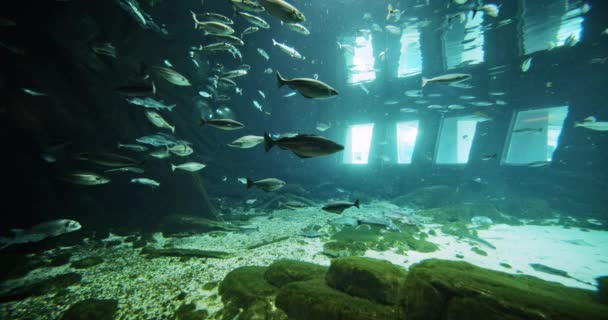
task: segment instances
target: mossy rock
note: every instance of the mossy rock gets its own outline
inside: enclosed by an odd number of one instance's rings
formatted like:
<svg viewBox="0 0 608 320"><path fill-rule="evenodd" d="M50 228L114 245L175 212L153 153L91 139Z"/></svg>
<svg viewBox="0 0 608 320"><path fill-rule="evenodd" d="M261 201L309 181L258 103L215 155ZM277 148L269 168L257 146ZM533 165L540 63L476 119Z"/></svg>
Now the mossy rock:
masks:
<svg viewBox="0 0 608 320"><path fill-rule="evenodd" d="M486 256L488 255L487 252L477 247L473 247L472 246L471 251L477 254L482 256Z"/></svg>
<svg viewBox="0 0 608 320"><path fill-rule="evenodd" d="M115 300L86 299L71 306L62 316L59 320L114 320L117 309L119 303Z"/></svg>
<svg viewBox="0 0 608 320"><path fill-rule="evenodd" d="M148 241L146 239L142 238L138 240L136 240L132 243L132 247L135 248L141 248L147 245Z"/></svg>
<svg viewBox="0 0 608 320"><path fill-rule="evenodd" d="M182 304L176 311L172 319L173 320L196 320L207 319L209 313L205 310L196 310L196 306L193 304Z"/></svg>
<svg viewBox="0 0 608 320"><path fill-rule="evenodd" d="M336 257L359 255L364 254L367 249L382 251L393 249L403 252L408 250L412 250L422 252L432 252L438 250L438 246L426 240L427 235L423 233L416 226L402 226L401 231L388 231L379 226L362 225L357 227L345 227L338 232L332 235L331 239L337 243L328 242L324 247L324 253L331 256Z"/></svg>
<svg viewBox="0 0 608 320"><path fill-rule="evenodd" d="M268 301L257 301L242 311L238 317L238 319L247 320L288 320L287 315L280 309L272 307L274 306Z"/></svg>
<svg viewBox="0 0 608 320"><path fill-rule="evenodd" d="M145 247L141 250L140 254L144 255L148 258L170 257L191 258L209 258L224 259L232 257L231 253L220 251L212 251L193 249L166 248L160 249L149 247Z"/></svg>
<svg viewBox="0 0 608 320"><path fill-rule="evenodd" d="M72 285L79 283L81 280L81 275L74 273L66 273L23 286L16 288L1 296L0 297L0 302L20 300L33 296L38 296L53 292L58 292Z"/></svg>
<svg viewBox="0 0 608 320"><path fill-rule="evenodd" d="M36 256L32 258L26 256L26 255L17 253L9 252L1 252L0 259L3 263L0 263L0 279L5 280L14 279L22 277L27 275L31 271L39 268L44 267L48 264L40 256Z"/></svg>
<svg viewBox="0 0 608 320"><path fill-rule="evenodd" d="M604 304L608 304L608 276L604 276L596 278L596 280L598 284L598 297L600 302Z"/></svg>
<svg viewBox="0 0 608 320"><path fill-rule="evenodd" d="M507 215L525 219L545 219L554 217L554 211L546 200L538 198L526 197L513 197L505 200L495 201L494 203L499 211Z"/></svg>
<svg viewBox="0 0 608 320"><path fill-rule="evenodd" d="M70 253L61 253L63 254L59 254L52 257L50 262L47 265L47 267L54 267L61 266L66 264L70 261L72 254Z"/></svg>
<svg viewBox="0 0 608 320"><path fill-rule="evenodd" d="M322 253L330 257L342 257L363 255L367 249L365 243L349 242L335 241L331 241L324 244Z"/></svg>
<svg viewBox="0 0 608 320"><path fill-rule="evenodd" d="M327 286L323 280L316 279L307 281L295 282L288 284L281 288L276 298L276 306L281 309L288 315L290 320L308 320L312 319L335 320L340 320L344 319L353 320L370 320L381 319L386 320L399 319L398 315L398 311L395 307L378 304L366 299L355 297L334 289Z"/></svg>
<svg viewBox="0 0 608 320"><path fill-rule="evenodd" d="M444 206L458 202L458 196L456 190L456 188L444 185L426 187L415 190L403 196L395 198L392 202L399 206L405 206L423 209L428 208L435 208Z"/></svg>
<svg viewBox="0 0 608 320"><path fill-rule="evenodd" d="M268 268L256 266L243 266L235 269L228 273L219 286L219 293L222 297L223 304L232 304L241 308L245 308L259 300L265 300L276 294L277 288L273 286L265 280L264 275Z"/></svg>
<svg viewBox="0 0 608 320"><path fill-rule="evenodd" d="M331 287L346 293L350 295L374 301L383 304L393 305L397 304L400 289L406 279L407 273L403 268L394 265L387 261L369 258L359 257L346 257L342 258L333 259L326 276L326 283Z"/></svg>
<svg viewBox="0 0 608 320"><path fill-rule="evenodd" d="M69 266L76 269L85 269L90 268L99 264L103 263L104 259L98 256L91 256L72 262Z"/></svg>
<svg viewBox="0 0 608 320"><path fill-rule="evenodd" d="M595 292L587 290L566 287L560 284L546 281L528 275L515 275L484 269L462 261L449 261L430 259L412 266L405 284L401 302L403 317L409 320L472 319L582 319L608 319L608 307L595 302Z"/></svg>
<svg viewBox="0 0 608 320"><path fill-rule="evenodd" d="M294 260L282 259L284 260L277 260L270 265L264 274L264 278L271 284L277 287L281 287L289 283L297 281L304 281L319 278L323 278L328 268L318 265L312 263Z"/></svg>

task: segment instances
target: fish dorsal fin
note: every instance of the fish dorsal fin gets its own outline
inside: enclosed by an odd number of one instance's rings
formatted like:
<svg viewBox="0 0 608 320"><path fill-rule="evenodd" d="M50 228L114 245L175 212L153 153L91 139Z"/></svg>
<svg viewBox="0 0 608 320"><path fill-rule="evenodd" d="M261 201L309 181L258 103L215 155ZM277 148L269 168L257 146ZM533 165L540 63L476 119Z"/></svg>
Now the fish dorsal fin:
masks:
<svg viewBox="0 0 608 320"><path fill-rule="evenodd" d="M585 122L596 122L597 120L595 116L590 116L586 118L582 121Z"/></svg>

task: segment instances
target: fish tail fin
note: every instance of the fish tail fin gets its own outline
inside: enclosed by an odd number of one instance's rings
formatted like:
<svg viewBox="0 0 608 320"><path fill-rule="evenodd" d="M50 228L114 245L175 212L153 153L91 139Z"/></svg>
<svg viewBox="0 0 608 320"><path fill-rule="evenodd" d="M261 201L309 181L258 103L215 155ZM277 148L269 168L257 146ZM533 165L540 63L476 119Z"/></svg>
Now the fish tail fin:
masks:
<svg viewBox="0 0 608 320"><path fill-rule="evenodd" d="M171 130L172 133L175 133L175 126L169 126Z"/></svg>
<svg viewBox="0 0 608 320"><path fill-rule="evenodd" d="M356 201L355 199L354 205L355 207L360 208L360 203L358 198Z"/></svg>
<svg viewBox="0 0 608 320"><path fill-rule="evenodd" d="M280 88L284 85L286 84L286 80L282 77L279 71L276 72L277 82L278 88Z"/></svg>
<svg viewBox="0 0 608 320"><path fill-rule="evenodd" d="M422 77L421 84L422 87L425 87L428 82L428 79L424 77Z"/></svg>
<svg viewBox="0 0 608 320"><path fill-rule="evenodd" d="M579 122L575 122L573 127L576 128L581 126L582 124Z"/></svg>
<svg viewBox="0 0 608 320"><path fill-rule="evenodd" d="M173 164L171 164L171 168L173 172L175 171L177 166Z"/></svg>
<svg viewBox="0 0 608 320"><path fill-rule="evenodd" d="M247 190L251 188L254 184L254 183L250 178L246 178L246 186Z"/></svg>
<svg viewBox="0 0 608 320"><path fill-rule="evenodd" d="M265 151L268 152L274 145L274 141L267 132L264 132L264 141Z"/></svg>

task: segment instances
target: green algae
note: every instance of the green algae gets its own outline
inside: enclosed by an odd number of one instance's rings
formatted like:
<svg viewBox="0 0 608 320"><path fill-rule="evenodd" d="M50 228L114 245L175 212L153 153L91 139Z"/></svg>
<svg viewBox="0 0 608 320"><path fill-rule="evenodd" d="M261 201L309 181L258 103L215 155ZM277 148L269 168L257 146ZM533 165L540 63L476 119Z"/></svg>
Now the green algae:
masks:
<svg viewBox="0 0 608 320"><path fill-rule="evenodd" d="M321 266L312 263L294 260L282 259L274 262L270 265L264 274L264 278L271 284L277 287L281 287L291 282L311 280L317 278L323 278L328 268Z"/></svg>

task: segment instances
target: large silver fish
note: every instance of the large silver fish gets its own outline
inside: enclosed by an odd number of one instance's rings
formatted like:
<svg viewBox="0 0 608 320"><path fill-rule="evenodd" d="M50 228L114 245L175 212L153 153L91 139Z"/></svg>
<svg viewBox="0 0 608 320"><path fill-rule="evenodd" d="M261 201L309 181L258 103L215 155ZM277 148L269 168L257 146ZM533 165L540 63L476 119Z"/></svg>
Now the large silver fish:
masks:
<svg viewBox="0 0 608 320"><path fill-rule="evenodd" d="M82 228L81 227L80 223L76 221L67 219L59 219L38 224L33 226L28 229L11 229L15 236L11 239L7 238L0 238L0 243L2 243L0 250L12 245L33 242L38 242L47 238L61 235L67 233L76 231Z"/></svg>
<svg viewBox="0 0 608 320"><path fill-rule="evenodd" d="M331 154L344 150L343 146L323 137L315 135L301 134L273 139L268 133L264 133L265 149L267 153L273 146L277 145L282 149L286 149L291 151L299 157L302 158L309 158L322 156Z"/></svg>
<svg viewBox="0 0 608 320"><path fill-rule="evenodd" d="M311 99L325 99L333 97L339 94L338 93L337 90L326 84L318 80L309 78L297 78L287 79L283 78L279 72L277 71L276 75L277 79L277 83L279 88L286 85L292 89L297 91L305 97Z"/></svg>
<svg viewBox="0 0 608 320"><path fill-rule="evenodd" d="M281 0L259 0L260 4L264 7L269 14L278 18L285 22L290 23L295 23L302 22L306 20L304 14L292 5L285 1Z"/></svg>
<svg viewBox="0 0 608 320"><path fill-rule="evenodd" d="M180 86L191 86L191 84L187 78L176 71L170 68L155 66L156 67L152 67L160 76L169 82L175 85Z"/></svg>

